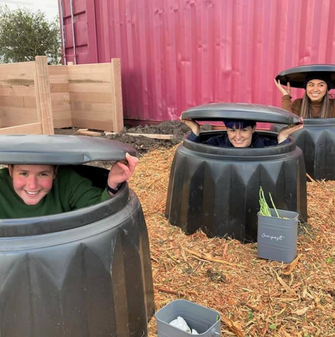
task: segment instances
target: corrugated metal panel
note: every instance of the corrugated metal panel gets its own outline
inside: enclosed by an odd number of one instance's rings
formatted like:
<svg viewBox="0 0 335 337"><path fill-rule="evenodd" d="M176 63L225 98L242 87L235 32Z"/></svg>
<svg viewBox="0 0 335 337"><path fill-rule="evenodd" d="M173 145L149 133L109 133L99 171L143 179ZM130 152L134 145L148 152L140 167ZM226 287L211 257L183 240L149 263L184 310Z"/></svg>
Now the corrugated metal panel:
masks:
<svg viewBox="0 0 335 337"><path fill-rule="evenodd" d="M112 57L121 58L125 118L156 121L177 119L181 112L188 107L210 102L241 102L267 104L280 106L280 94L273 82L274 77L281 71L294 66L316 63L335 63L335 1L330 0L73 0L77 63L98 62L109 62ZM65 5L65 28L67 60L72 60L71 20L69 6ZM303 94L301 90L292 90L293 97L297 97ZM72 0L58 0L66 3Z"/></svg>

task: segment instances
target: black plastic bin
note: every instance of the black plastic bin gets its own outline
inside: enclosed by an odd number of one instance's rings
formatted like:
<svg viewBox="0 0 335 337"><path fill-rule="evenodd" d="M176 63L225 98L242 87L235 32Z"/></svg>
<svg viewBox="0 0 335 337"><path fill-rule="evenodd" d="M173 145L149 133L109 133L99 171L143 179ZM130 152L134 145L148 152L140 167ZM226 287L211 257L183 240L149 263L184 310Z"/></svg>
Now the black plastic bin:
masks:
<svg viewBox="0 0 335 337"><path fill-rule="evenodd" d="M304 128L300 130L292 135L296 142L297 146L301 148L303 153L306 167L306 171L313 179L320 180L335 180L335 118L310 118L304 120ZM276 80L280 80L281 84L285 85L290 82L291 87L303 88L304 81L307 75L312 72L325 73L329 74L332 85L331 89L335 89L335 65L327 64L313 64L309 65L295 67L285 70L276 76ZM274 124L272 130L277 132L283 125Z"/></svg>
<svg viewBox="0 0 335 337"><path fill-rule="evenodd" d="M259 209L259 199L258 195L260 186L267 192L271 192L277 208L299 212L302 222L307 220L307 211L306 174L302 152L296 145L293 139L287 144L263 148L221 148L193 142L187 139L177 148L171 169L168 189L166 209L166 216L171 224L181 227L185 233L191 234L201 228L209 237L216 236L221 237L228 236L243 241L257 241L257 213ZM222 104L204 105L187 110L183 114L183 118L201 121L219 121L225 119L250 119L261 122L297 123L301 121L297 116L282 109L266 106L246 104ZM201 132L200 136L204 140L225 131L219 131ZM256 131L271 138L277 136L275 132Z"/></svg>
<svg viewBox="0 0 335 337"><path fill-rule="evenodd" d="M302 149L306 168L306 173L312 178L316 180L335 180L335 118L316 118L314 119L304 119L304 128L298 131L292 135L298 147ZM276 132L283 127L283 125L273 124L271 129Z"/></svg>
<svg viewBox="0 0 335 337"><path fill-rule="evenodd" d="M69 212L50 216L31 218L0 220L0 253L1 297L0 335L10 337L26 337L67 336L71 337L98 336L147 336L147 322L154 312L154 299L148 234L140 203L134 192L125 183L115 197L100 204ZM105 139L80 136L54 136L37 135L33 136L0 136L0 163L74 164L79 173L87 177L91 177L95 185L105 187L108 171L97 167L78 164L95 160L117 160L124 159L126 151L135 154L133 149L123 144Z"/></svg>

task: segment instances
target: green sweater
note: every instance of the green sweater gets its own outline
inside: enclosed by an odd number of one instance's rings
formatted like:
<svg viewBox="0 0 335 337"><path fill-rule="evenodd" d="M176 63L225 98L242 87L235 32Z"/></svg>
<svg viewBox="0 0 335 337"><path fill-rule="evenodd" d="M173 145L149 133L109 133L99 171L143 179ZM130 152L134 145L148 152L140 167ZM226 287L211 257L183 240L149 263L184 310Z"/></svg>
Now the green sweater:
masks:
<svg viewBox="0 0 335 337"><path fill-rule="evenodd" d="M53 182L53 188L37 205L26 205L20 197L16 193L13 188L13 184L7 168L0 169L0 219L19 218L42 216L56 214L66 212L93 205L109 199L110 197L107 191L93 186L90 180L81 176L69 167L64 167L60 166L56 177Z"/></svg>

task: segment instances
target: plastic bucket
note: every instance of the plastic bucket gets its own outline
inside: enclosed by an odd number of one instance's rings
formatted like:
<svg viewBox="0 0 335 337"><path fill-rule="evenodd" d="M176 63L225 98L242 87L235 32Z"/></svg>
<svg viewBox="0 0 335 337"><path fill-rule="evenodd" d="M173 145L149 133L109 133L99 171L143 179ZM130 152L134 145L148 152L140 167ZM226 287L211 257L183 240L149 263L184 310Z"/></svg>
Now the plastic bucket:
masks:
<svg viewBox="0 0 335 337"><path fill-rule="evenodd" d="M198 336L216 337L221 336L220 323L220 314L216 311L195 303L185 300L175 300L159 310L156 314L158 337L188 337L192 334L186 332L171 325L170 322L180 316L185 320L190 328L194 329L198 332Z"/></svg>
<svg viewBox="0 0 335 337"><path fill-rule="evenodd" d="M257 238L258 256L262 258L288 263L292 262L297 254L298 219L299 213L291 211L281 210L277 210L279 214L280 218L277 217L273 209L270 209L272 217L260 215L258 212L258 229Z"/></svg>

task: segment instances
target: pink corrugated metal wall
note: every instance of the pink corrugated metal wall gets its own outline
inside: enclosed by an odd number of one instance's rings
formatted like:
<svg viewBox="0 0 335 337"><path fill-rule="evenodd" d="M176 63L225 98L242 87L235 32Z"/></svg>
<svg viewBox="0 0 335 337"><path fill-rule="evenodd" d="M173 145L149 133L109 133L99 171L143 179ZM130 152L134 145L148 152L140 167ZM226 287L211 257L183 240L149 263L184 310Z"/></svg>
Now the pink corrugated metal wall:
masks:
<svg viewBox="0 0 335 337"><path fill-rule="evenodd" d="M316 63L335 63L335 1L331 0L59 0L61 17L64 24L65 61L74 61L80 63L108 62L115 57L121 59L125 119L137 119L145 121L160 121L177 119L181 112L188 107L210 102L241 102L267 104L280 106L280 94L272 79L281 71L294 66ZM301 90L293 90L292 95L296 97L301 95Z"/></svg>

